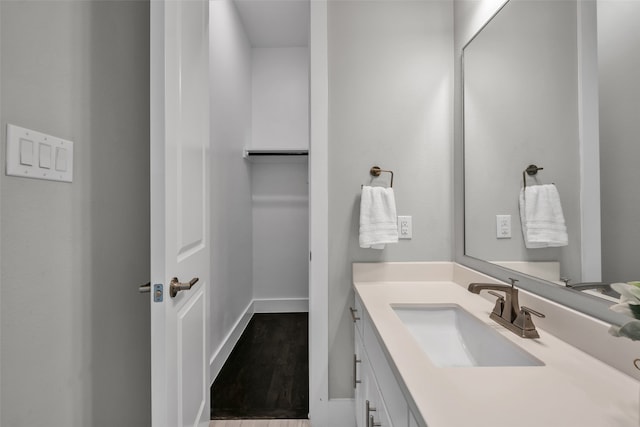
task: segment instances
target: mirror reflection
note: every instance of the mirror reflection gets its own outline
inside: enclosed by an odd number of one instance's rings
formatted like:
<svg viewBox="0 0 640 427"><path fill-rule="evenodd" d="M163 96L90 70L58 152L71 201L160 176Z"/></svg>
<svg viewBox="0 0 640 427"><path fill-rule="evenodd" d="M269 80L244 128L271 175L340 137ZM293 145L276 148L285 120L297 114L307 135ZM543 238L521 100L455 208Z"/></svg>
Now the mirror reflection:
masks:
<svg viewBox="0 0 640 427"><path fill-rule="evenodd" d="M465 254L562 286L589 283L580 287L586 292L611 300L618 295L599 283L640 280L640 180L633 164L640 156L640 121L637 116L640 106L640 84L632 73L640 67L640 31L633 20L640 15L640 2L597 1L597 39L600 146L600 169L581 167L581 156L588 139L580 134L580 109L585 101L581 97L580 56L588 46L579 44L578 34L585 29L578 18L579 6L577 1L544 2L523 0L510 0L463 50L465 214ZM588 188L582 174L600 174L600 188ZM600 244L602 260L587 261L586 250ZM593 221L582 207L601 205L600 221Z"/></svg>

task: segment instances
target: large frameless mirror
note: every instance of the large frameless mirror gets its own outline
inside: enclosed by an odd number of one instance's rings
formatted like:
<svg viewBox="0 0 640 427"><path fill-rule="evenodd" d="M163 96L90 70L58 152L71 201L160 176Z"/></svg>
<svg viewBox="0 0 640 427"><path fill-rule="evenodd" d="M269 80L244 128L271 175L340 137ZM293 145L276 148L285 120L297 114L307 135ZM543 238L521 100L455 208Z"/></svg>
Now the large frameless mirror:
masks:
<svg viewBox="0 0 640 427"><path fill-rule="evenodd" d="M606 309L618 296L606 287L607 283L640 280L640 181L632 163L640 157L640 121L635 117L640 109L640 81L633 75L640 65L640 30L632 18L640 15L640 2L610 1L589 2L597 18L585 23L583 4L575 0L552 1L509 0L463 49L464 237L464 258L476 265L488 262L497 271L533 278L549 287L549 294L565 302L584 301L585 293L598 300L588 304L598 317L607 318ZM547 245L530 238L538 220L552 220L545 226L553 233L546 235ZM531 192L543 209L551 208L548 215L526 212ZM559 199L544 199L550 186ZM564 230L558 231L558 211L555 206L559 207ZM567 283L582 290L566 290ZM590 107L595 112L592 117L585 113Z"/></svg>

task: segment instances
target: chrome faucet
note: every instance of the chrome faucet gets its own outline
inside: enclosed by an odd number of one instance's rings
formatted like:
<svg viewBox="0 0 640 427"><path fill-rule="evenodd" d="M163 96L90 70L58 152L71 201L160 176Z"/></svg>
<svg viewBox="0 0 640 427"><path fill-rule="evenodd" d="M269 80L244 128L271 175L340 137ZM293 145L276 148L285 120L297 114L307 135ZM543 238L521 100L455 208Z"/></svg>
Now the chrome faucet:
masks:
<svg viewBox="0 0 640 427"><path fill-rule="evenodd" d="M468 290L473 293L479 294L481 290L488 290L490 294L498 297L490 318L523 338L539 338L539 335L531 319L531 314L544 318L545 315L529 308L524 306L520 307L518 297L518 290L514 285L519 281L510 277L511 285L507 285L483 283L472 283L468 286ZM504 296L493 291L505 292Z"/></svg>

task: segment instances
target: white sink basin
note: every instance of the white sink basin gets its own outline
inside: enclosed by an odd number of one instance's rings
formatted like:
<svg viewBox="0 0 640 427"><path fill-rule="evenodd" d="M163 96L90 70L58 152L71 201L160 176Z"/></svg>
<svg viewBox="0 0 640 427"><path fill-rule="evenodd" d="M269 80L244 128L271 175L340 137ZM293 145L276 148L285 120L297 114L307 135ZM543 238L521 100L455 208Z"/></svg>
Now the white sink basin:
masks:
<svg viewBox="0 0 640 427"><path fill-rule="evenodd" d="M544 366L543 362L534 357L456 304L434 304L430 305L411 306L393 305L393 309L432 362L439 367L526 366Z"/></svg>

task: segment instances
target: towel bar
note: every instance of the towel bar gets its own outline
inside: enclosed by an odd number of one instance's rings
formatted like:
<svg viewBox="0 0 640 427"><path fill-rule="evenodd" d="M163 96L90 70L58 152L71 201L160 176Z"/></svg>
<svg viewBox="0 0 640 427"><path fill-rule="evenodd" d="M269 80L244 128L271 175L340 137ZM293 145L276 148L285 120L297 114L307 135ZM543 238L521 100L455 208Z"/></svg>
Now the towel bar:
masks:
<svg viewBox="0 0 640 427"><path fill-rule="evenodd" d="M539 170L543 170L544 168L531 164L524 170L522 174L523 180L523 187L526 188L526 177L525 173L529 175L530 176L535 176Z"/></svg>
<svg viewBox="0 0 640 427"><path fill-rule="evenodd" d="M393 181L394 175L393 171L389 170L384 170L382 169L378 166L373 166L370 170L370 175L374 177L379 177L383 171L391 174L390 187L393 187Z"/></svg>

